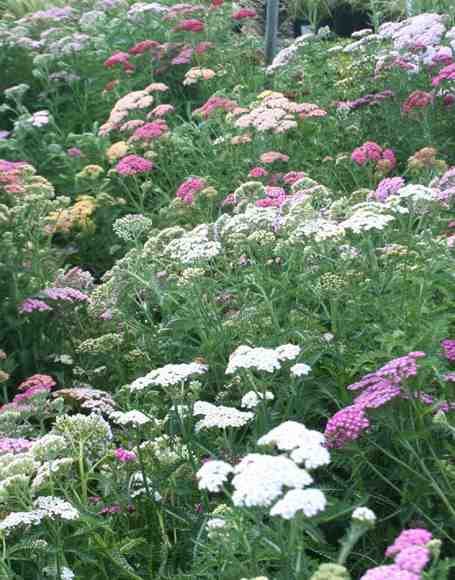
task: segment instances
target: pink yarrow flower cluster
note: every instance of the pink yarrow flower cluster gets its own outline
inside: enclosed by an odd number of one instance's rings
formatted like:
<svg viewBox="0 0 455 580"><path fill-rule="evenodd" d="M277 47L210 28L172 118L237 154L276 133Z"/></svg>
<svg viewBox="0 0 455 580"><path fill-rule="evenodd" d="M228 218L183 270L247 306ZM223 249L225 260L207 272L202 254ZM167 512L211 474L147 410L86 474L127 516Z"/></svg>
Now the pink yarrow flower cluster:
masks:
<svg viewBox="0 0 455 580"><path fill-rule="evenodd" d="M118 174L125 176L130 176L142 174L150 172L154 168L154 164L149 160L137 155L132 154L124 157L118 162L115 168Z"/></svg>
<svg viewBox="0 0 455 580"><path fill-rule="evenodd" d="M136 460L137 458L136 453L132 451L127 450L123 448L117 448L115 451L115 458L119 461L123 463L131 462Z"/></svg>
<svg viewBox="0 0 455 580"><path fill-rule="evenodd" d="M238 21L251 18L255 18L257 15L256 11L253 9L245 8L241 8L233 13L231 18Z"/></svg>
<svg viewBox="0 0 455 580"><path fill-rule="evenodd" d="M23 301L19 307L19 314L29 314L35 311L39 312L50 311L54 310L47 303L42 300L33 298L28 298Z"/></svg>
<svg viewBox="0 0 455 580"><path fill-rule="evenodd" d="M27 439L21 438L14 438L4 437L0 439L0 455L7 454L7 453L16 454L28 451L33 443Z"/></svg>
<svg viewBox="0 0 455 580"><path fill-rule="evenodd" d="M260 157L260 161L265 164L270 164L274 163L278 161L284 162L288 162L290 157L286 155L276 151L270 151L263 153Z"/></svg>
<svg viewBox="0 0 455 580"><path fill-rule="evenodd" d="M36 374L31 376L25 380L18 386L18 390L24 391L28 389L37 387L48 390L51 390L56 384L55 380L49 375L43 374Z"/></svg>
<svg viewBox="0 0 455 580"><path fill-rule="evenodd" d="M52 287L44 290L43 295L47 298L51 300L69 302L84 302L88 300L88 295L81 291L75 288L71 287Z"/></svg>
<svg viewBox="0 0 455 580"><path fill-rule="evenodd" d="M188 19L180 21L175 27L174 31L201 32L204 30L204 24L201 20L195 19Z"/></svg>
<svg viewBox="0 0 455 580"><path fill-rule="evenodd" d="M403 114L408 114L417 109L424 109L434 102L434 98L432 94L421 90L416 90L410 94L402 106L402 110Z"/></svg>
<svg viewBox="0 0 455 580"><path fill-rule="evenodd" d="M455 63L453 63L441 69L437 75L432 79L432 86L438 86L444 81L455 81Z"/></svg>
<svg viewBox="0 0 455 580"><path fill-rule="evenodd" d="M405 180L401 177L384 178L378 185L373 195L374 199L380 202L384 202L392 195L397 194L400 189L405 185Z"/></svg>
<svg viewBox="0 0 455 580"><path fill-rule="evenodd" d="M370 425L366 410L378 408L399 396L403 395L401 382L416 375L418 370L416 359L426 356L424 352L412 352L405 356L394 359L376 371L366 375L359 381L348 386L348 390L362 390L361 394L355 398L353 404L339 411L329 419L325 430L328 446L338 448L342 447L348 443L357 439Z"/></svg>
<svg viewBox="0 0 455 580"><path fill-rule="evenodd" d="M445 356L449 362L455 362L455 339L446 339L441 342L441 344Z"/></svg>
<svg viewBox="0 0 455 580"><path fill-rule="evenodd" d="M394 558L394 564L376 567L367 571L359 580L383 580L386 578L389 580L420 580L422 572L430 560L431 554L427 546L432 539L432 535L428 530L417 528L405 530L395 539L393 544L386 549L385 556Z"/></svg>
<svg viewBox="0 0 455 580"><path fill-rule="evenodd" d="M218 96L211 96L206 103L199 108L194 110L192 114L194 116L199 116L204 119L208 119L213 114L217 111L231 112L237 107L237 103L227 98Z"/></svg>
<svg viewBox="0 0 455 580"><path fill-rule="evenodd" d="M151 122L142 124L140 127L136 128L131 138L132 141L149 141L158 139L162 136L168 132L169 128L166 122L162 119L158 119Z"/></svg>
<svg viewBox="0 0 455 580"><path fill-rule="evenodd" d="M393 170L396 165L396 158L392 149L384 149L376 143L371 141L367 141L362 145L354 150L351 155L351 160L359 166L363 166L370 162L375 163L377 168L382 170L387 169L389 171Z"/></svg>
<svg viewBox="0 0 455 580"><path fill-rule="evenodd" d="M194 196L199 192L206 187L206 183L204 179L196 176L191 176L181 183L176 192L176 197L182 200L186 204L191 205L194 200Z"/></svg>
<svg viewBox="0 0 455 580"><path fill-rule="evenodd" d="M113 54L107 59L104 62L104 66L107 68L112 68L117 65L122 65L124 72L131 72L135 70L135 66L128 61L130 56L128 53L119 51Z"/></svg>

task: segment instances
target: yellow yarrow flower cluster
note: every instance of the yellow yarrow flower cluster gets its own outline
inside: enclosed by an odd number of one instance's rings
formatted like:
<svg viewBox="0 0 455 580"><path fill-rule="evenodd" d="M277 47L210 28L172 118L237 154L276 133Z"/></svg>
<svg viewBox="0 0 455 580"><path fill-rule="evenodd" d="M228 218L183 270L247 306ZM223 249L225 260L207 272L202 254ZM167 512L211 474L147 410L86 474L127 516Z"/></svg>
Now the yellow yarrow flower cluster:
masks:
<svg viewBox="0 0 455 580"><path fill-rule="evenodd" d="M92 196L84 195L77 198L75 205L57 212L53 212L49 215L49 219L52 225L52 233L68 233L74 229L79 229L83 231L94 229L95 225L91 218L97 206L96 201Z"/></svg>

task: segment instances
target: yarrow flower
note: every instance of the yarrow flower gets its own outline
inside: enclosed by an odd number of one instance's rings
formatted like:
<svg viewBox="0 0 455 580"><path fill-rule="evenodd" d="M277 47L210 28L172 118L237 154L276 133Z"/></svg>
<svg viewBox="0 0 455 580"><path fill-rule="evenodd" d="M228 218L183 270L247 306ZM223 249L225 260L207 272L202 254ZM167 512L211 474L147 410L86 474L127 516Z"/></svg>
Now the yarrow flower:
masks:
<svg viewBox="0 0 455 580"><path fill-rule="evenodd" d="M199 489L204 489L211 492L218 492L222 490L223 484L228 480L228 475L232 473L233 469L231 465L223 461L215 460L210 460L205 462L196 475L197 476Z"/></svg>
<svg viewBox="0 0 455 580"><path fill-rule="evenodd" d="M402 531L392 544L387 549L385 553L387 557L395 556L405 549L409 548L411 546L425 546L433 538L432 534L428 530L421 528L413 528L411 529Z"/></svg>
<svg viewBox="0 0 455 580"><path fill-rule="evenodd" d="M303 424L293 421L287 421L274 428L258 440L258 445L271 445L276 446L279 450L290 452L290 458L295 462L299 464L304 464L306 469L313 469L330 463L330 455L326 447L326 439L324 435L318 431L307 429Z"/></svg>
<svg viewBox="0 0 455 580"><path fill-rule="evenodd" d="M132 451L127 450L123 448L117 448L115 451L115 458L119 461L123 463L134 461L137 459L136 453Z"/></svg>
<svg viewBox="0 0 455 580"><path fill-rule="evenodd" d="M373 526L375 523L377 518L374 512L368 508L364 507L359 507L354 510L352 514L352 520L356 522L364 523Z"/></svg>
<svg viewBox="0 0 455 580"><path fill-rule="evenodd" d="M201 80L206 81L211 79L217 75L214 70L207 68L197 67L193 67L186 72L184 80L182 82L183 85L186 86L194 84Z"/></svg>
<svg viewBox="0 0 455 580"><path fill-rule="evenodd" d="M327 442L328 447L339 448L344 446L348 443L357 439L365 430L369 428L370 423L363 407L355 405L351 405L339 411L329 419L324 432Z"/></svg>
<svg viewBox="0 0 455 580"><path fill-rule="evenodd" d="M107 59L104 62L104 66L107 68L111 68L117 65L122 65L124 72L130 72L134 71L135 67L132 63L129 62L129 54L124 52L119 51L113 54Z"/></svg>
<svg viewBox="0 0 455 580"><path fill-rule="evenodd" d="M110 414L110 418L117 424L123 426L133 426L137 427L145 425L151 423L153 420L140 411L136 410L132 410L127 412L114 412Z"/></svg>
<svg viewBox="0 0 455 580"><path fill-rule="evenodd" d="M424 109L429 105L433 103L434 98L432 94L424 91L417 90L410 94L404 103L402 107L402 112L407 115L416 109Z"/></svg>
<svg viewBox="0 0 455 580"><path fill-rule="evenodd" d="M23 314L27 314L31 313L35 311L41 312L54 310L45 302L41 300L33 298L26 298L21 304L19 308L19 313Z"/></svg>
<svg viewBox="0 0 455 580"><path fill-rule="evenodd" d="M402 187L404 187L405 183L404 179L401 177L384 178L378 185L375 192L374 192L373 196L377 201L382 202L386 201L391 195L397 194Z"/></svg>
<svg viewBox="0 0 455 580"><path fill-rule="evenodd" d="M245 19L254 18L258 15L254 9L245 8L241 8L232 14L232 18L235 20L239 21Z"/></svg>
<svg viewBox="0 0 455 580"><path fill-rule="evenodd" d="M165 121L161 119L154 120L155 121L143 124L135 130L131 138L131 141L143 141L148 142L159 138L164 135L169 131L169 127Z"/></svg>
<svg viewBox="0 0 455 580"><path fill-rule="evenodd" d="M226 369L226 374L232 374L241 369L254 369L271 373L281 368L281 362L284 360L291 360L297 357L300 352L300 347L290 344L273 349L258 347L254 348L244 345L239 346L230 356L228 365Z"/></svg>
<svg viewBox="0 0 455 580"><path fill-rule="evenodd" d="M286 495L273 506L270 512L270 516L280 516L285 519L292 519L300 510L307 517L312 517L325 510L327 503L326 497L323 492L317 489L310 488L305 490L299 489L294 489L287 492Z"/></svg>
<svg viewBox="0 0 455 580"><path fill-rule="evenodd" d="M392 545L387 548L385 556L394 558L394 564L384 566L380 566L369 570L362 576L361 580L381 580L388 578L395 580L420 580L423 570L429 561L431 556L430 549L426 546L432 539L432 534L424 529L415 528L403 531L396 539Z"/></svg>
<svg viewBox="0 0 455 580"><path fill-rule="evenodd" d="M182 200L186 204L191 205L194 200L194 196L206 187L206 181L202 178L195 176L193 176L186 179L185 181L181 183L176 192L176 197Z"/></svg>
<svg viewBox="0 0 455 580"><path fill-rule="evenodd" d="M119 161L115 167L115 170L121 175L128 176L137 175L150 172L154 168L154 164L149 160L137 155L128 155Z"/></svg>
<svg viewBox="0 0 455 580"><path fill-rule="evenodd" d="M174 31L180 31L201 32L204 30L204 24L201 20L195 19L186 19L178 23L174 29Z"/></svg>
<svg viewBox="0 0 455 580"><path fill-rule="evenodd" d="M229 427L236 428L244 426L254 418L254 414L251 412L243 412L233 407L219 406L203 401L198 401L194 404L193 413L196 416L201 415L205 416L195 426L196 432L205 429L219 428L224 429Z"/></svg>
<svg viewBox="0 0 455 580"><path fill-rule="evenodd" d="M290 368L290 374L295 377L307 376L311 371L312 370L310 366L306 364L302 363L297 363Z"/></svg>
<svg viewBox="0 0 455 580"><path fill-rule="evenodd" d="M273 456L254 453L245 456L234 468L234 476L232 480L232 484L235 490L232 497L234 505L248 507L269 507L275 499L281 496L285 488L300 489L312 483L312 478L306 470L300 468L289 458L282 456Z"/></svg>
<svg viewBox="0 0 455 580"><path fill-rule="evenodd" d="M379 145L374 142L367 141L361 146L355 149L352 153L351 158L357 165L361 166L365 165L368 161L372 161L377 162L382 158L382 149Z"/></svg>
<svg viewBox="0 0 455 580"><path fill-rule="evenodd" d="M242 397L241 402L241 407L245 408L252 409L258 406L262 402L260 401L265 401L274 400L275 396L271 391L265 391L265 393L253 391L249 391Z"/></svg>
<svg viewBox="0 0 455 580"><path fill-rule="evenodd" d="M289 161L289 156L286 155L276 151L269 151L265 153L263 153L260 157L260 161L263 163L267 164L271 164L277 161L280 161L285 162Z"/></svg>
<svg viewBox="0 0 455 580"><path fill-rule="evenodd" d="M443 349L444 355L450 363L455 361L455 339L446 339L441 342L441 345Z"/></svg>
<svg viewBox="0 0 455 580"><path fill-rule="evenodd" d="M169 364L157 369L154 369L144 376L137 379L129 385L129 390L134 391L141 391L151 385L165 387L179 384L184 382L190 377L194 375L201 375L206 373L208 369L207 365L199 363L193 362L191 363Z"/></svg>

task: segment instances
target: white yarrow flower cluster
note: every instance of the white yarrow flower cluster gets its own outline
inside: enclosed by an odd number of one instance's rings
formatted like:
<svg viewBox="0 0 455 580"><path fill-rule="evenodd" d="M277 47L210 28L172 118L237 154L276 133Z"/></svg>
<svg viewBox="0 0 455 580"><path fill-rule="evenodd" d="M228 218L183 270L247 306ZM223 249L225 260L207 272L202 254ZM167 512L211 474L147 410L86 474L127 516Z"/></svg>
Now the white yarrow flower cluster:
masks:
<svg viewBox="0 0 455 580"><path fill-rule="evenodd" d="M8 534L22 528L26 528L40 524L45 518L65 520L66 521L72 521L79 518L79 513L77 509L73 507L70 503L57 497L51 496L43 496L36 499L34 503L34 510L26 512L12 512L0 522L0 530Z"/></svg>
<svg viewBox="0 0 455 580"><path fill-rule="evenodd" d="M245 408L252 409L258 406L261 401L274 400L275 396L271 391L266 391L265 393L253 391L251 390L244 395L241 400L241 407Z"/></svg>
<svg viewBox="0 0 455 580"><path fill-rule="evenodd" d="M295 377L307 376L311 371L312 370L310 366L306 364L302 363L297 363L290 368L290 374Z"/></svg>
<svg viewBox="0 0 455 580"><path fill-rule="evenodd" d="M355 233L360 233L374 229L379 230L383 230L389 223L395 219L394 216L382 213L383 209L379 211L375 211L376 209L372 203L370 207L366 204L355 209L352 215L348 218L340 223L339 226L345 230L350 230Z"/></svg>
<svg viewBox="0 0 455 580"><path fill-rule="evenodd" d="M222 247L220 243L215 241L211 241L208 237L208 227L204 224L178 238L172 240L164 249L163 253L168 257L186 264L199 261L203 261L211 259L219 255L222 251Z"/></svg>
<svg viewBox="0 0 455 580"><path fill-rule="evenodd" d="M302 424L292 421L286 421L273 429L258 440L258 445L275 445L279 450L290 452L290 456L292 460L299 464L304 464L306 469L313 469L330 463L330 455L325 446L325 438L323 434L317 431L308 429Z"/></svg>
<svg viewBox="0 0 455 580"><path fill-rule="evenodd" d="M79 518L79 513L77 509L73 507L70 503L60 498L53 496L41 496L36 499L33 506L36 508L46 516L52 519L75 520Z"/></svg>
<svg viewBox="0 0 455 580"><path fill-rule="evenodd" d="M208 366L200 363L192 362L193 363L169 364L157 369L152 370L148 374L133 381L129 386L129 390L134 391L140 391L151 385L164 387L178 384L183 382L193 375L201 375L207 372Z"/></svg>
<svg viewBox="0 0 455 580"><path fill-rule="evenodd" d="M223 485L227 480L229 474L233 472L232 466L226 462L218 460L210 460L203 464L196 475L199 483L199 489L204 489L211 492L217 492L221 491Z"/></svg>
<svg viewBox="0 0 455 580"><path fill-rule="evenodd" d="M203 401L197 401L194 406L193 413L194 416L203 415L204 417L195 426L196 431L199 431L203 429L236 427L241 427L247 424L254 417L254 413L241 411L233 407L219 406Z"/></svg>
<svg viewBox="0 0 455 580"><path fill-rule="evenodd" d="M36 511L32 511L28 512L12 512L1 521L0 522L0 530L8 534L20 528L25 527L27 528L31 526L39 525L44 517L44 513Z"/></svg>
<svg viewBox="0 0 455 580"><path fill-rule="evenodd" d="M110 414L110 418L117 424L123 426L134 426L136 427L148 424L153 420L148 417L143 413L137 410L132 410L127 412L114 412Z"/></svg>
<svg viewBox="0 0 455 580"><path fill-rule="evenodd" d="M302 512L307 517L313 517L324 510L327 504L326 498L323 492L317 489L311 488L307 489L294 489L287 492L285 496L274 505L270 511L270 515L275 516L280 516L285 519L292 519L298 512Z"/></svg>
<svg viewBox="0 0 455 580"><path fill-rule="evenodd" d="M312 478L306 470L300 468L291 460L283 456L272 456L253 453L244 457L234 469L235 474L232 483L235 490L232 497L234 505L248 507L269 507L273 501L282 495L284 488L302 488L312 483Z"/></svg>
<svg viewBox="0 0 455 580"><path fill-rule="evenodd" d="M355 521L373 526L376 521L376 516L374 512L368 508L364 507L359 507L354 510L352 514L352 520Z"/></svg>
<svg viewBox="0 0 455 580"><path fill-rule="evenodd" d="M230 355L228 365L226 369L226 374L232 374L241 369L253 369L271 373L281 368L281 361L295 359L300 353L300 347L291 344L287 344L276 348L250 347L246 345L241 345Z"/></svg>

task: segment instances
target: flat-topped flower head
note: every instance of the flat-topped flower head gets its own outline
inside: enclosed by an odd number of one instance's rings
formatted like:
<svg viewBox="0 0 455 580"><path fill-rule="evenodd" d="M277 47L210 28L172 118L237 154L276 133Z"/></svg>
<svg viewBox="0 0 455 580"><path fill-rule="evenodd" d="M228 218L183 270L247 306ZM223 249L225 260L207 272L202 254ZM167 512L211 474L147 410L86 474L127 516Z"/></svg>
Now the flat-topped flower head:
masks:
<svg viewBox="0 0 455 580"><path fill-rule="evenodd" d="M252 391L248 391L241 399L241 407L244 408L252 409L258 406L261 402L274 400L275 396L271 391L266 391L265 393L261 392Z"/></svg>
<svg viewBox="0 0 455 580"><path fill-rule="evenodd" d="M115 167L115 169L120 175L127 176L137 175L141 174L148 173L154 168L154 164L149 160L137 155L132 154L122 158Z"/></svg>
<svg viewBox="0 0 455 580"><path fill-rule="evenodd" d="M273 429L263 436L258 441L258 445L272 445L283 451L289 451L291 459L297 463L304 464L306 469L313 469L330 463L330 454L326 448L325 438L323 434L317 431L307 429L304 425L294 421L286 421Z"/></svg>
<svg viewBox="0 0 455 580"><path fill-rule="evenodd" d="M196 416L203 415L203 419L198 422L195 427L196 431L207 429L218 428L222 429L229 428L239 428L244 426L250 422L254 417L254 413L247 411L240 411L236 408L219 405L219 406L203 401L197 401L194 406L193 413Z"/></svg>
<svg viewBox="0 0 455 580"><path fill-rule="evenodd" d="M291 344L287 344L275 348L251 347L244 345L239 346L230 356L228 365L226 369L226 374L232 374L241 369L252 369L272 373L281 368L281 362L285 360L291 360L296 358L300 353L300 347Z"/></svg>
<svg viewBox="0 0 455 580"><path fill-rule="evenodd" d="M275 516L279 516L287 520L294 518L298 512L302 512L307 517L312 517L325 510L327 503L324 493L317 489L309 488L307 489L294 489L287 492L285 496L274 505L270 511L270 515Z"/></svg>
<svg viewBox="0 0 455 580"><path fill-rule="evenodd" d="M153 420L140 411L136 410L132 410L127 412L114 412L110 414L110 418L117 424L123 426L132 426L137 427L145 425L151 423Z"/></svg>
<svg viewBox="0 0 455 580"><path fill-rule="evenodd" d="M190 362L192 363L169 364L157 369L152 370L143 377L138 378L129 385L129 390L134 391L141 391L145 389L149 386L159 386L164 387L176 385L184 382L189 378L195 375L201 375L206 373L208 369L207 365L197 362Z"/></svg>
<svg viewBox="0 0 455 580"><path fill-rule="evenodd" d="M222 490L223 484L227 481L228 477L233 471L232 466L227 462L216 460L210 460L205 462L199 470L196 475L197 476L199 489L204 489L211 492L218 492Z"/></svg>
<svg viewBox="0 0 455 580"><path fill-rule="evenodd" d="M421 528L414 528L402 531L392 544L387 549L385 553L386 557L395 556L405 549L411 546L425 546L433 538L432 534L428 530Z"/></svg>
<svg viewBox="0 0 455 580"><path fill-rule="evenodd" d="M244 457L234 469L235 474L232 483L235 490L232 497L234 505L248 507L269 507L273 501L280 497L286 488L293 489L300 489L312 483L312 478L306 470L300 468L289 458L282 456L273 456L253 453Z"/></svg>

